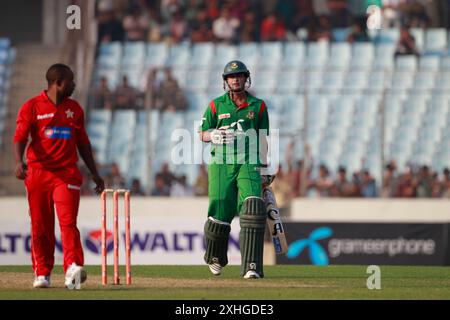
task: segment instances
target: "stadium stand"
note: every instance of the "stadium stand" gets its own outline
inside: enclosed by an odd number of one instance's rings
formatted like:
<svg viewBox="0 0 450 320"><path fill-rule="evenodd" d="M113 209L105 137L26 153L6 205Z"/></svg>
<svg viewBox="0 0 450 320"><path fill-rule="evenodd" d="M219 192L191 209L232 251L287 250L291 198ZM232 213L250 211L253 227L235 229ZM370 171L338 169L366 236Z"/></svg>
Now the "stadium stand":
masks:
<svg viewBox="0 0 450 320"><path fill-rule="evenodd" d="M0 149L3 143L2 138L5 125L7 109L8 94L10 86L10 79L12 70L12 66L15 58L15 49L11 47L11 41L7 38L0 38Z"/></svg>
<svg viewBox="0 0 450 320"><path fill-rule="evenodd" d="M399 32L396 28L379 31L372 42L358 43L335 42L329 43L277 42L243 43L235 45L205 43L199 44L183 43L171 46L161 43L104 43L100 45L94 79L98 80L100 75L106 76L112 88L118 83L119 75L126 73L130 76L130 81L137 89L146 87L139 81L145 78L146 70L138 67L144 61L147 68L171 67L176 78L187 96L188 110L185 114L142 110L97 110L90 112L89 127L94 136L93 143L100 161L116 160L129 182L145 167L146 155L152 158L152 172L156 172L168 157L174 144L170 139L171 130L184 127L193 133L193 121L200 119L210 99L223 92L220 75L224 62L239 57L249 66L252 74L252 92L267 100L273 128L280 128L280 154L285 154L289 141L296 143L295 162L306 157L301 142L304 135L309 145L314 165L312 176L317 175L318 164L326 164L332 173L344 165L350 180L356 171L368 170L380 184L382 172L381 146L377 145L381 134L381 110L384 109L385 132L384 161L395 160L400 172L408 166L428 165L438 172L450 166L448 142L450 117L448 110L449 59L447 55L447 33L445 29L413 30L419 44L424 53L420 58L412 55L393 57ZM190 171L189 166L180 166L188 176L189 183L194 184L196 168ZM146 149L143 137L148 134L154 150ZM282 166L288 167L285 157L281 156ZM309 109L304 123L304 109ZM162 70L158 68L158 75L162 78ZM176 172L179 167L171 167Z"/></svg>

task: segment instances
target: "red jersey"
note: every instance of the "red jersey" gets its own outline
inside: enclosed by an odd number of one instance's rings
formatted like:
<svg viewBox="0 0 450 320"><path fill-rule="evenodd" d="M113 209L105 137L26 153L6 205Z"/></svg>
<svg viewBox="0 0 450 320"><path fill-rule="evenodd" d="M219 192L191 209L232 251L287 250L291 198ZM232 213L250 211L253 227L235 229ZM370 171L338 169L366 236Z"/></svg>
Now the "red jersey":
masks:
<svg viewBox="0 0 450 320"><path fill-rule="evenodd" d="M17 119L17 125L14 137L14 143L19 142L27 143L29 135L31 135L31 142L28 147L26 155L27 159L27 165L33 168L52 169L59 169L76 165L78 160L77 149L78 145L90 144L84 125L84 111L76 101L69 98L65 99L57 106L49 99L45 89L40 95L29 100L20 108Z"/></svg>

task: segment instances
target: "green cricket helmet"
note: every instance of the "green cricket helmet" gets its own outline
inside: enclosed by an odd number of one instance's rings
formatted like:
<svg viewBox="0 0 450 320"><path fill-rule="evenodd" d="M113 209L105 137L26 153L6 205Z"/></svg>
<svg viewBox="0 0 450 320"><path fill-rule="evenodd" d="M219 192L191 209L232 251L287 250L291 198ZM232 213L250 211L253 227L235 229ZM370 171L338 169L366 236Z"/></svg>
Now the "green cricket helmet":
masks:
<svg viewBox="0 0 450 320"><path fill-rule="evenodd" d="M238 60L235 60L228 62L225 67L222 76L224 80L225 80L227 76L234 74L244 73L247 77L247 78L250 76L250 72L247 68L244 63Z"/></svg>

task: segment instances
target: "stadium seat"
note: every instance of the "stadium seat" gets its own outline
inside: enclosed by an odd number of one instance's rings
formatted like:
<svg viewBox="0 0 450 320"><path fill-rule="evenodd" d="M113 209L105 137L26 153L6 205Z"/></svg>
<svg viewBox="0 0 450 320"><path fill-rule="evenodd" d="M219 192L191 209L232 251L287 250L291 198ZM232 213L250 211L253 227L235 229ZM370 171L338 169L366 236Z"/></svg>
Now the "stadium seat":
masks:
<svg viewBox="0 0 450 320"><path fill-rule="evenodd" d="M192 51L190 63L190 67L193 69L208 69L213 62L214 54L215 49L213 43L197 43L192 45ZM197 78L192 78L195 79Z"/></svg>
<svg viewBox="0 0 450 320"><path fill-rule="evenodd" d="M416 46L419 51L420 52L422 52L424 50L425 42L425 33L423 28L411 28L410 31L411 35L414 37Z"/></svg>
<svg viewBox="0 0 450 320"><path fill-rule="evenodd" d="M307 47L307 62L306 66L310 69L323 69L328 61L329 55L329 43L325 41L319 42L310 42Z"/></svg>
<svg viewBox="0 0 450 320"><path fill-rule="evenodd" d="M407 56L398 56L396 60L396 65L395 63L396 70L411 71L415 71L417 68L417 58L413 55L409 55Z"/></svg>
<svg viewBox="0 0 450 320"><path fill-rule="evenodd" d="M130 69L129 68L142 70L142 65L144 64L146 56L146 46L144 42L125 42L123 46L122 63L122 68Z"/></svg>
<svg viewBox="0 0 450 320"><path fill-rule="evenodd" d="M425 51L429 53L434 53L443 54L447 49L447 33L446 29L442 28L434 28L426 30L425 37Z"/></svg>
<svg viewBox="0 0 450 320"><path fill-rule="evenodd" d="M250 72L255 71L259 64L260 55L259 44L255 42L249 42L245 43L240 43L238 46L238 59L240 60L249 68Z"/></svg>
<svg viewBox="0 0 450 320"><path fill-rule="evenodd" d="M147 50L145 62L146 67L163 67L165 64L167 59L168 59L169 50L168 46L164 43L163 42L155 43L157 42L153 43L149 43L147 46Z"/></svg>
<svg viewBox="0 0 450 320"><path fill-rule="evenodd" d="M332 32L333 41L340 43L345 42L347 42L347 39L351 31L351 28L334 28L333 27Z"/></svg>
<svg viewBox="0 0 450 320"><path fill-rule="evenodd" d="M306 50L304 43L300 42L287 42L284 46L284 57L282 63L284 68L292 70L293 68L298 69L303 67L304 62L305 58Z"/></svg>
<svg viewBox="0 0 450 320"><path fill-rule="evenodd" d="M166 63L167 65L172 67L173 68L184 68L186 69L189 64L190 58L190 49L188 45L182 44L177 44L170 47L169 52L168 58Z"/></svg>
<svg viewBox="0 0 450 320"><path fill-rule="evenodd" d="M286 71L282 73L276 85L277 86L276 91L277 93L282 94L294 94L298 92L300 85L300 79L301 75L300 72L294 71Z"/></svg>
<svg viewBox="0 0 450 320"><path fill-rule="evenodd" d="M386 43L391 44L396 44L400 36L400 32L399 29L395 29L391 28L392 29L379 29L375 41L378 44L382 44Z"/></svg>
<svg viewBox="0 0 450 320"><path fill-rule="evenodd" d="M375 53L375 48L372 42L362 42L360 43L354 43L352 46L352 54L350 67L357 69L370 69L373 64Z"/></svg>
<svg viewBox="0 0 450 320"><path fill-rule="evenodd" d="M393 59L395 51L395 44L387 43L382 43L377 45L376 45L375 49L374 70L392 70L394 65L394 59Z"/></svg>
<svg viewBox="0 0 450 320"><path fill-rule="evenodd" d="M260 69L268 69L276 67L277 68L280 66L283 55L283 44L280 42L262 42L259 49L261 56L261 61L264 62L259 64Z"/></svg>
<svg viewBox="0 0 450 320"><path fill-rule="evenodd" d="M330 53L330 57L328 63L328 67L334 69L345 69L349 67L351 56L351 48L350 44L345 42L346 43L333 43L331 46Z"/></svg>
<svg viewBox="0 0 450 320"><path fill-rule="evenodd" d="M213 60L213 64L215 68L217 68L222 71L225 66L229 61L237 59L238 55L238 47L227 44L220 43L216 45L216 51Z"/></svg>
<svg viewBox="0 0 450 320"><path fill-rule="evenodd" d="M419 59L419 70L424 71L439 71L440 66L441 62L441 58L438 56L421 56Z"/></svg>

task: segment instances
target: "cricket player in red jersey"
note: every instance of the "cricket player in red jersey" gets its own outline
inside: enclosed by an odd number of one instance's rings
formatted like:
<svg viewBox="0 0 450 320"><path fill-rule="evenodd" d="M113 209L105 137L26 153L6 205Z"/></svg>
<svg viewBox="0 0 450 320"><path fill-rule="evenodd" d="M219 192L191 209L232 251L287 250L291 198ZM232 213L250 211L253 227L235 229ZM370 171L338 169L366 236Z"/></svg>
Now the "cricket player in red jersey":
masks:
<svg viewBox="0 0 450 320"><path fill-rule="evenodd" d="M98 174L93 157L90 143L84 125L84 111L77 102L69 98L75 89L74 74L68 66L60 64L50 66L46 74L48 89L43 91L40 95L29 100L20 108L17 119L17 125L14 137L14 153L16 161L15 176L24 181L29 205L29 213L31 220L31 253L32 265L35 275L33 286L37 288L45 288L50 286L50 277L54 264L55 236L54 232L55 220L55 208L59 221L64 258L63 266L65 274L65 286L71 290L86 280L86 273L83 268L84 258L77 222L82 177L77 166L77 150L89 169L96 185L95 190L97 194L104 190L104 181ZM30 135L31 139L26 152L26 163L22 160Z"/></svg>

